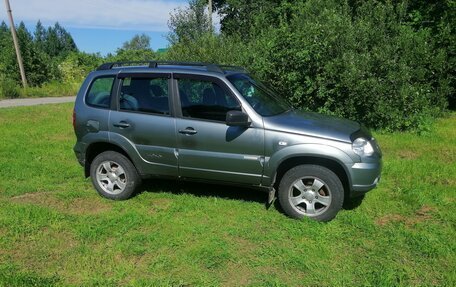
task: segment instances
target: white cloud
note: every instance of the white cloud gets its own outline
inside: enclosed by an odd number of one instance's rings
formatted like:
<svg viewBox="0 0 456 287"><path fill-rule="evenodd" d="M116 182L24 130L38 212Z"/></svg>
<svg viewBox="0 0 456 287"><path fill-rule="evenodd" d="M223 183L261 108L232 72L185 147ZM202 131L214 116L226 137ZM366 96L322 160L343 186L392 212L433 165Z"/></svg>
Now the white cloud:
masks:
<svg viewBox="0 0 456 287"><path fill-rule="evenodd" d="M168 30L167 23L170 14L175 8L185 6L186 2L181 1L151 0L41 0L10 0L14 18L16 23L21 21L28 22L36 22L39 20L46 25L52 24L58 21L62 26L92 28L104 28L151 31L164 32ZM6 13L1 8L0 20L6 20Z"/></svg>

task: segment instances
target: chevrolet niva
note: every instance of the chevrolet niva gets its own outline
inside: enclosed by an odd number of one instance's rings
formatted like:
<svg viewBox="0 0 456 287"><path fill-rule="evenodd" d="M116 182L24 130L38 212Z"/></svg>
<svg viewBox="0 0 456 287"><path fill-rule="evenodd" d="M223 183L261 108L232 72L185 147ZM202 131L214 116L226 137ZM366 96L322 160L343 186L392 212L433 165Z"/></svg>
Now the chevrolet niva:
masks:
<svg viewBox="0 0 456 287"><path fill-rule="evenodd" d="M355 121L295 110L282 98L252 77L243 68L203 63L188 63L151 61L139 63L129 62L106 63L88 75L77 96L73 114L73 124L77 139L74 149L77 158L99 194L110 199L121 200L131 197L143 178L151 176L222 183L262 188L269 192L269 201L273 200L277 191L278 200L285 213L294 218L308 217L318 221L328 221L334 218L343 205L344 199L359 197L376 186L380 179L382 154L376 141L365 127Z"/></svg>

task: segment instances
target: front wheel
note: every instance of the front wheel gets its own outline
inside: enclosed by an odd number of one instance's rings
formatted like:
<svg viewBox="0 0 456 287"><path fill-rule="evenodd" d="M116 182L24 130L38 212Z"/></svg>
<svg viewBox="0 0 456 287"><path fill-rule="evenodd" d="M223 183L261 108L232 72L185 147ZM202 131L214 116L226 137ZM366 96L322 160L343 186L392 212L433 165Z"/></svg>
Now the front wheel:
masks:
<svg viewBox="0 0 456 287"><path fill-rule="evenodd" d="M141 181L141 180L136 169L129 159L117 152L111 151L107 151L99 154L92 162L90 168L90 173L92 182L98 193L104 197L116 200L122 200L130 198Z"/></svg>
<svg viewBox="0 0 456 287"><path fill-rule="evenodd" d="M287 215L294 218L300 219L304 217L308 217L317 221L329 221L334 218L342 206L344 199L344 193L343 186L338 176L333 172L327 168L316 165L301 165L288 170L283 176L279 186L278 198L281 206Z"/></svg>

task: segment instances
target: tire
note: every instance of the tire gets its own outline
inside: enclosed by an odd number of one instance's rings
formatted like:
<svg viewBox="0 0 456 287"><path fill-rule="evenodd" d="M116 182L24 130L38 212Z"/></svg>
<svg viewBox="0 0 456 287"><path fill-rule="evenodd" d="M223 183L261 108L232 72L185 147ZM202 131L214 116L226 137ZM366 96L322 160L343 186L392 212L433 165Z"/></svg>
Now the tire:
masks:
<svg viewBox="0 0 456 287"><path fill-rule="evenodd" d="M344 200L344 191L342 183L336 174L327 168L316 165L299 165L287 171L282 178L279 187L278 196L280 204L287 215L293 218L300 219L304 217L308 217L314 220L324 222L332 220L337 214L342 207Z"/></svg>
<svg viewBox="0 0 456 287"><path fill-rule="evenodd" d="M115 200L124 200L130 198L134 193L136 189L141 183L141 179L136 169L129 159L117 152L111 151L106 151L97 155L92 162L90 168L90 174L93 185L99 194L104 197Z"/></svg>

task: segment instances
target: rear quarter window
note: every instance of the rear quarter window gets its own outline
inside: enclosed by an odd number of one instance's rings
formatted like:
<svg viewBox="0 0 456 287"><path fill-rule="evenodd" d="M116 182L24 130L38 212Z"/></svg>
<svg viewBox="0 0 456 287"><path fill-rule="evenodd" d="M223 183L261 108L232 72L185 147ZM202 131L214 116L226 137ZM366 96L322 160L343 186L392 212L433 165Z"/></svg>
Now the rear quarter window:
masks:
<svg viewBox="0 0 456 287"><path fill-rule="evenodd" d="M114 81L114 77L104 77L96 78L91 84L85 100L88 105L101 108L109 108L111 100L111 93Z"/></svg>

